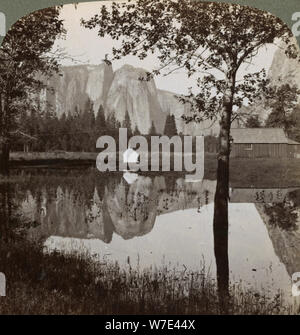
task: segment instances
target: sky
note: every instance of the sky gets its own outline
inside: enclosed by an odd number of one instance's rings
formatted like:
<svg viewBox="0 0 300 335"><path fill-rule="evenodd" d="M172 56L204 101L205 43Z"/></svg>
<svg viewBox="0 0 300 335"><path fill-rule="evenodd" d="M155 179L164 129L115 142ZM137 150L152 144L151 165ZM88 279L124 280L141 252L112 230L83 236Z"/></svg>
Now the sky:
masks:
<svg viewBox="0 0 300 335"><path fill-rule="evenodd" d="M95 65L100 64L107 54L111 55L112 45L117 46L116 42L109 37L100 38L97 34L97 30L86 29L80 25L81 18L88 19L98 13L103 4L110 5L110 1L102 1L98 2L79 3L76 10L75 5L65 5L61 12L61 17L64 21L64 25L67 31L67 35L65 39L57 42L55 47L63 48L69 57L62 61L62 65L75 65L74 60L79 64L86 64ZM188 78L183 69L182 71L173 73L167 76L158 76L155 78L156 86L161 89L173 92L179 94L187 94L189 86L195 88L195 79ZM257 56L253 60L253 65L246 65L240 69L240 76L246 73L260 71L262 68L269 69L271 65L274 53L278 47L269 44L267 47L261 49ZM113 66L114 71L126 63L150 71L158 67L159 63L154 53L141 61L137 57L131 56L125 57L118 61L114 61Z"/></svg>

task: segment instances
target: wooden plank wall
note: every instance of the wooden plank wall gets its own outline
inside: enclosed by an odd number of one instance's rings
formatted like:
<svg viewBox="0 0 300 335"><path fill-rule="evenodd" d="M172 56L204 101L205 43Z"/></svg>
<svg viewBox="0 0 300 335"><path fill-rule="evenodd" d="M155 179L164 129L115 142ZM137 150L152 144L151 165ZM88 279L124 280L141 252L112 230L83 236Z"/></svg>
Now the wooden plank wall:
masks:
<svg viewBox="0 0 300 335"><path fill-rule="evenodd" d="M244 144L236 144L234 143L232 147L231 157L249 158L253 158L274 157L278 157L278 158L282 157L284 158L289 156L288 151L287 144L252 144L252 150L246 150L246 148L250 145Z"/></svg>

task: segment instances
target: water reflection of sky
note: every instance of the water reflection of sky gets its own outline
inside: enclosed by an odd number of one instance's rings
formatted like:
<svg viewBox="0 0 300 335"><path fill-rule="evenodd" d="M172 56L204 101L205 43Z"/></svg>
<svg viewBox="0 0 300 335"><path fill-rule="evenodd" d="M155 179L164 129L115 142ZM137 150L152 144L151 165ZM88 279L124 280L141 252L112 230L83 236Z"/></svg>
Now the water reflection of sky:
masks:
<svg viewBox="0 0 300 335"><path fill-rule="evenodd" d="M104 256L107 260L117 261L125 267L129 256L132 266L147 267L153 265L169 265L183 272L186 267L192 270L200 270L203 260L208 271L215 277L215 261L214 257L212 221L213 215L213 205L211 204L202 208L201 214L194 209L183 210L158 216L152 231L146 235L126 240L116 234L109 245L98 239L72 239L51 236L45 243L47 247L66 251L77 250L87 251L93 255L97 254L100 259ZM231 277L234 281L243 280L244 284L248 283L253 286L276 289L290 288L290 277L274 251L268 232L257 211L254 204L230 204L229 257Z"/></svg>

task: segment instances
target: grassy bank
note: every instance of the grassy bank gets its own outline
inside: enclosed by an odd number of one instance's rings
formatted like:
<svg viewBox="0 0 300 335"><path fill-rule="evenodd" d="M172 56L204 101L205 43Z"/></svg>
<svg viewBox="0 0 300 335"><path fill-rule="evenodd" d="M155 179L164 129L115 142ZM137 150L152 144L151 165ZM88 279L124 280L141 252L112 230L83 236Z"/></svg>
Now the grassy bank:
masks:
<svg viewBox="0 0 300 335"><path fill-rule="evenodd" d="M98 153L92 152L74 152L58 151L56 152L27 152L29 153L21 152L12 152L10 155L10 160L13 162L22 162L27 161L32 162L36 161L59 160L91 160L95 161L97 154Z"/></svg>
<svg viewBox="0 0 300 335"><path fill-rule="evenodd" d="M87 166L91 166L95 165L95 161L98 153L78 152L32 152L28 153L18 152L14 152L10 154L10 166L13 168L26 168L35 167L54 168L66 167Z"/></svg>
<svg viewBox="0 0 300 335"><path fill-rule="evenodd" d="M230 180L233 185L245 184L245 183L251 187L291 187L300 186L300 159L282 159L270 158L268 159L258 159L254 160L250 159L231 159L230 166Z"/></svg>
<svg viewBox="0 0 300 335"><path fill-rule="evenodd" d="M219 307L215 281L208 276L204 267L197 272L181 271L165 268L144 270L132 269L129 264L127 270L123 270L116 264L111 264L97 261L87 256L77 255L65 255L58 253L46 254L39 245L30 243L24 239L13 243L1 243L0 257L1 271L6 274L7 282L7 297L1 298L0 309L0 314L219 314L224 312ZM269 298L253 290L244 290L241 285L231 284L231 296L228 309L228 314L280 314L292 312L288 307L284 307L279 294L274 298Z"/></svg>

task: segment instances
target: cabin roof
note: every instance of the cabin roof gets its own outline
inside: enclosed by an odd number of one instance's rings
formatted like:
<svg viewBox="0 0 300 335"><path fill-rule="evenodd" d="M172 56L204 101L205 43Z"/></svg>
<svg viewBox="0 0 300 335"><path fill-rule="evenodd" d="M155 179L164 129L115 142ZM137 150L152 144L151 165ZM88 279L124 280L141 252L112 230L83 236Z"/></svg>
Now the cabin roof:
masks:
<svg viewBox="0 0 300 335"><path fill-rule="evenodd" d="M288 144L295 145L300 145L300 143L290 139L288 139Z"/></svg>
<svg viewBox="0 0 300 335"><path fill-rule="evenodd" d="M288 144L290 140L286 136L282 128L232 128L231 131L231 136L233 139L233 143L242 144L260 144L258 143L265 144Z"/></svg>

